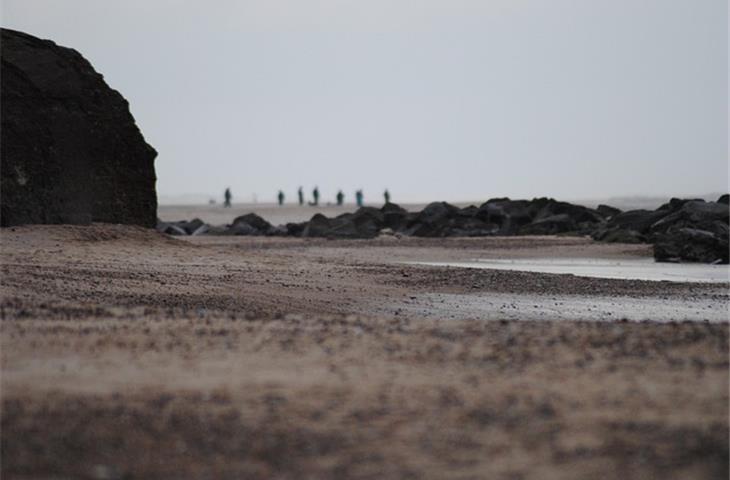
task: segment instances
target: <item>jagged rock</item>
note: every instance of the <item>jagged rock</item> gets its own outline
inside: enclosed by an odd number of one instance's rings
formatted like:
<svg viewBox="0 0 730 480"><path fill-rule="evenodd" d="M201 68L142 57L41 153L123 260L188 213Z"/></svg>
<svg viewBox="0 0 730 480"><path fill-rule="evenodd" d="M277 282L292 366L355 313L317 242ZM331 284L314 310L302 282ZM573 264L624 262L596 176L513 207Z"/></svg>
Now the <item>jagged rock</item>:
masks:
<svg viewBox="0 0 730 480"><path fill-rule="evenodd" d="M301 223L287 223L285 226L287 233L287 235L292 236L302 236L302 234L309 222L303 222Z"/></svg>
<svg viewBox="0 0 730 480"><path fill-rule="evenodd" d="M271 236L287 236L288 234L288 230L286 226L282 225L278 225L271 228L269 230L267 234Z"/></svg>
<svg viewBox="0 0 730 480"><path fill-rule="evenodd" d="M642 234L648 234L652 225L667 215L668 211L664 210L649 211L640 209L623 212L614 216L608 221L607 228L614 229L633 230Z"/></svg>
<svg viewBox="0 0 730 480"><path fill-rule="evenodd" d="M206 225L208 228L206 232L203 234L210 235L230 235L229 228L228 226L214 226Z"/></svg>
<svg viewBox="0 0 730 480"><path fill-rule="evenodd" d="M671 228L694 228L702 230L714 230L713 224L716 222L727 224L730 216L730 212L724 204L712 202L705 202L701 200L681 202L681 206L676 206L673 212L656 221L650 228L652 234L664 233Z"/></svg>
<svg viewBox="0 0 730 480"><path fill-rule="evenodd" d="M394 231L397 231L405 227L409 218L409 212L403 208L393 203L388 203L381 208L381 212L383 215L383 224Z"/></svg>
<svg viewBox="0 0 730 480"><path fill-rule="evenodd" d="M596 211L600 214L605 218L612 217L622 212L620 209L603 204L597 205Z"/></svg>
<svg viewBox="0 0 730 480"><path fill-rule="evenodd" d="M446 202L432 202L425 207L417 216L417 222L424 223L436 224L458 214L459 208Z"/></svg>
<svg viewBox="0 0 730 480"><path fill-rule="evenodd" d="M490 203L488 202L479 207L475 213L475 217L487 223L494 224L501 226L511 219L511 215L506 210L503 205L495 202ZM527 223L531 220L528 216Z"/></svg>
<svg viewBox="0 0 730 480"><path fill-rule="evenodd" d="M646 243L646 236L645 236L634 230L617 228L613 229L605 229L594 232L592 236L594 239L608 243L626 243L631 244Z"/></svg>
<svg viewBox="0 0 730 480"><path fill-rule="evenodd" d="M471 219L461 222L457 222L449 227L444 233L445 236L464 237L476 237L496 235L500 231L500 226L496 224L483 222L477 219Z"/></svg>
<svg viewBox="0 0 730 480"><path fill-rule="evenodd" d="M405 209L394 203L385 203L380 209L381 213L385 214L386 213L391 212L408 213Z"/></svg>
<svg viewBox="0 0 730 480"><path fill-rule="evenodd" d="M1 177L0 184L0 223L4 226L33 223L68 223L83 224L93 222L121 223L155 227L157 206L154 168L155 150L145 142L130 113L128 103L119 93L108 86L101 75L75 50L13 30L2 29L0 43L2 74L0 78L0 136Z"/></svg>
<svg viewBox="0 0 730 480"><path fill-rule="evenodd" d="M206 234L210 231L210 226L206 224L201 224L198 228L191 232L190 233L191 236L194 236Z"/></svg>
<svg viewBox="0 0 730 480"><path fill-rule="evenodd" d="M559 214L537 220L530 224L524 226L520 229L520 233L524 235L554 235L554 234L570 232L576 230L577 226L576 222L567 214Z"/></svg>
<svg viewBox="0 0 730 480"><path fill-rule="evenodd" d="M322 214L316 213L310 220L306 225L302 231L301 236L306 237L326 237L328 232L331 227L330 220Z"/></svg>
<svg viewBox="0 0 730 480"><path fill-rule="evenodd" d="M186 231L190 235L197 231L201 228L205 226L204 222L198 218L196 218L188 222L178 222L177 225Z"/></svg>
<svg viewBox="0 0 730 480"><path fill-rule="evenodd" d="M198 235L207 233L210 227L201 220L197 218L190 221L165 222L158 220L156 228L159 232L171 235Z"/></svg>
<svg viewBox="0 0 730 480"><path fill-rule="evenodd" d="M459 208L446 202L433 202L425 207L422 211L417 213L408 223L407 228L403 231L408 235L423 237L442 237L447 235L451 224L451 220L458 215Z"/></svg>
<svg viewBox="0 0 730 480"><path fill-rule="evenodd" d="M173 224L166 224L166 225L162 231L162 233L169 234L167 235L184 236L189 235L188 232L181 227L177 225Z"/></svg>
<svg viewBox="0 0 730 480"><path fill-rule="evenodd" d="M675 211L681 208L685 203L695 201L703 202L705 200L699 199L682 199L674 197L670 199L670 201L662 205L655 210L660 211L667 211L667 213Z"/></svg>
<svg viewBox="0 0 730 480"><path fill-rule="evenodd" d="M717 203L728 205L730 204L730 195L728 194L723 194L718 198Z"/></svg>
<svg viewBox="0 0 730 480"><path fill-rule="evenodd" d="M565 202L560 202L553 199L537 199L532 202L539 209L533 217L536 220L541 220L545 218L552 217L559 215L567 215L574 223L600 223L605 219L596 211L580 205L576 205Z"/></svg>
<svg viewBox="0 0 730 480"><path fill-rule="evenodd" d="M245 222L239 222L235 223L228 228L226 232L227 235L245 236L256 235L263 235L264 233L251 225Z"/></svg>
<svg viewBox="0 0 730 480"><path fill-rule="evenodd" d="M729 244L727 236L723 238L718 235L708 231L689 228L678 228L657 236L654 245L654 256L657 261L664 262L671 262L684 261L729 264Z"/></svg>
<svg viewBox="0 0 730 480"><path fill-rule="evenodd" d="M374 238L384 226L384 214L378 209L371 207L362 207L353 213L346 213L338 216L332 219L328 219L320 214L315 215L302 232L302 236L313 237L354 238Z"/></svg>
<svg viewBox="0 0 730 480"><path fill-rule="evenodd" d="M246 224L258 231L261 234L267 234L272 227L270 223L258 215L253 213L249 213L235 218L232 223L232 227L238 224Z"/></svg>

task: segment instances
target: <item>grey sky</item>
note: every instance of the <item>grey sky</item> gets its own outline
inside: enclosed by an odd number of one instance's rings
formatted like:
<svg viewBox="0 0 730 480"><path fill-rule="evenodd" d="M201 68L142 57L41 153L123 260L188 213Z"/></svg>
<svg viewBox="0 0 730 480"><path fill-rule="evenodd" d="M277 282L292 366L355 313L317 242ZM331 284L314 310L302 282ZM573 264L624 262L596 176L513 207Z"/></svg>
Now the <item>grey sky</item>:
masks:
<svg viewBox="0 0 730 480"><path fill-rule="evenodd" d="M478 200L494 196L584 198L637 194L646 195L695 194L728 189L728 6L721 0L262 0L251 1L97 0L2 0L2 24L77 49L126 97L147 140L157 149L158 194L207 193L218 195L229 184L238 200L247 200L256 192L260 200L272 200L280 187L293 198L297 185L319 186L327 200L341 187L350 197L356 188L364 188L367 201L389 187L395 201Z"/></svg>

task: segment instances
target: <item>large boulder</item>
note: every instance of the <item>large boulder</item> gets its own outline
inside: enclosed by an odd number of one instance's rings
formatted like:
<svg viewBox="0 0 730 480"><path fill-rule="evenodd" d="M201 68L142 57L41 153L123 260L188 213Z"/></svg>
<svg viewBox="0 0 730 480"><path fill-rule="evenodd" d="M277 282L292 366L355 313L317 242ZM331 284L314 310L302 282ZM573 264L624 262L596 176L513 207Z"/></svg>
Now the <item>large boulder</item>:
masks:
<svg viewBox="0 0 730 480"><path fill-rule="evenodd" d="M614 215L608 222L607 228L612 229L632 230L641 234L647 234L653 224L661 219L669 213L667 210L659 210L653 211L638 209L640 210L631 210Z"/></svg>
<svg viewBox="0 0 730 480"><path fill-rule="evenodd" d="M608 243L625 243L632 244L645 243L647 240L645 236L634 230L615 228L613 229L600 229L596 231L591 235L594 240L596 240Z"/></svg>
<svg viewBox="0 0 730 480"><path fill-rule="evenodd" d="M319 213L317 213L307 222L300 235L304 237L326 237L331 227L331 220Z"/></svg>
<svg viewBox="0 0 730 480"><path fill-rule="evenodd" d="M577 230L577 225L573 218L569 215L564 213L543 218L535 221L528 225L523 226L520 230L520 233L524 235L554 235L554 234L571 232Z"/></svg>
<svg viewBox="0 0 730 480"><path fill-rule="evenodd" d="M652 234L665 233L671 228L692 228L712 231L716 222L728 224L730 213L727 205L721 203L709 202L705 202L701 200L694 200L684 202L672 212L657 221L651 225L650 230Z"/></svg>
<svg viewBox="0 0 730 480"><path fill-rule="evenodd" d="M255 213L249 213L235 218L232 223L231 228L233 230L238 226L242 228L238 229L249 233L235 233L241 235L247 235L256 234L263 235L268 233L272 229L272 225L267 221Z"/></svg>
<svg viewBox="0 0 730 480"><path fill-rule="evenodd" d="M459 213L459 208L446 202L432 202L414 216L410 221L407 228L404 233L415 236L424 237L442 237L448 235L453 222Z"/></svg>
<svg viewBox="0 0 730 480"><path fill-rule="evenodd" d="M566 215L576 223L599 223L604 221L604 217L598 211L579 205L557 201L551 198L547 199L542 198L533 200L533 204L532 208L537 211L533 218L538 220L559 215Z"/></svg>
<svg viewBox="0 0 730 480"><path fill-rule="evenodd" d="M125 99L106 84L102 76L75 50L13 30L2 29L0 45L2 72L0 79L1 156L0 223L4 226L33 223L73 223L108 222L155 227L157 206L154 163L156 152L145 140L136 125Z"/></svg>
<svg viewBox="0 0 730 480"><path fill-rule="evenodd" d="M606 218L612 217L616 215L621 213L620 209L607 205L603 204L599 204L596 209L599 214Z"/></svg>
<svg viewBox="0 0 730 480"><path fill-rule="evenodd" d="M397 231L403 229L407 224L409 217L409 212L395 203L387 203L380 209L383 216L383 223L385 227Z"/></svg>
<svg viewBox="0 0 730 480"><path fill-rule="evenodd" d="M679 228L671 229L666 233L658 235L654 244L654 256L656 261L663 262L675 262L682 261L729 264L730 254L727 232L723 235L708 231L690 228Z"/></svg>

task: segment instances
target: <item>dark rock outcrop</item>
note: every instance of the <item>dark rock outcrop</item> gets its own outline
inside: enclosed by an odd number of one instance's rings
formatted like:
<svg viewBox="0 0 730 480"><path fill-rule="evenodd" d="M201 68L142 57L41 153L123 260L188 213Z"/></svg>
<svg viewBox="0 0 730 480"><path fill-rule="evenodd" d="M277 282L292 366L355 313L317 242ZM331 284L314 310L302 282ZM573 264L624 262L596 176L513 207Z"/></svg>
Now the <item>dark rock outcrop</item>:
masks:
<svg viewBox="0 0 730 480"><path fill-rule="evenodd" d="M684 201L680 206L658 220L650 226L650 232L654 234L665 233L672 228L680 228L685 227L713 231L716 229L715 224L717 222L727 225L730 214L727 206L721 203L709 202L705 202L701 200Z"/></svg>
<svg viewBox="0 0 730 480"><path fill-rule="evenodd" d="M235 218L231 226L231 230L237 230L232 234L241 235L266 235L270 233L273 227L270 223L254 213L249 213Z"/></svg>
<svg viewBox="0 0 730 480"><path fill-rule="evenodd" d="M596 211L605 218L609 218L621 213L620 209L603 204L597 205Z"/></svg>
<svg viewBox="0 0 730 480"><path fill-rule="evenodd" d="M532 223L521 228L520 233L524 235L552 235L560 233L570 232L576 230L577 226L576 221L568 214L562 213L538 219Z"/></svg>
<svg viewBox="0 0 730 480"><path fill-rule="evenodd" d="M615 229L602 229L597 231L592 234L592 237L596 240L608 243L626 243L631 244L646 243L647 237L634 230L628 229Z"/></svg>
<svg viewBox="0 0 730 480"><path fill-rule="evenodd" d="M154 168L155 150L145 142L130 113L128 103L119 93L108 86L101 75L76 51L17 31L1 29L0 54L2 63L0 112L1 122L1 204L0 223L4 226L33 223L78 223L103 222L155 226L157 205Z"/></svg>
<svg viewBox="0 0 730 480"><path fill-rule="evenodd" d="M657 261L664 262L675 262L684 261L728 264L730 260L729 245L727 233L723 236L708 231L689 228L679 228L660 235L656 239L654 245L654 256Z"/></svg>
<svg viewBox="0 0 730 480"><path fill-rule="evenodd" d="M610 230L632 230L641 234L648 234L650 229L653 224L661 219L668 214L668 210L658 210L654 211L646 210L632 210L620 213L614 216L608 221L607 228Z"/></svg>

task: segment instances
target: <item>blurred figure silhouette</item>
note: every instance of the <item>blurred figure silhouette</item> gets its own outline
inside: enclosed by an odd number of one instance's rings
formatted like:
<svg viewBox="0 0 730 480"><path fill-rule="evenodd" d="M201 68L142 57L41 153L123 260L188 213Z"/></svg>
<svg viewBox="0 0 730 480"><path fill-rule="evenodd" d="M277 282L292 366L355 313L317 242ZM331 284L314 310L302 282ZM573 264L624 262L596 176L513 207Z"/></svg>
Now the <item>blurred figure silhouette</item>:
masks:
<svg viewBox="0 0 730 480"><path fill-rule="evenodd" d="M386 189L384 192L384 196L385 204L389 204L390 202L390 194L388 190Z"/></svg>
<svg viewBox="0 0 730 480"><path fill-rule="evenodd" d="M344 193L341 191L343 190L339 190L336 196L337 205L340 206L342 206L344 201Z"/></svg>
<svg viewBox="0 0 730 480"><path fill-rule="evenodd" d="M231 203L232 195L230 188L231 187L227 187L224 193L224 207L231 207Z"/></svg>
<svg viewBox="0 0 730 480"><path fill-rule="evenodd" d="M355 195L356 197L356 202L358 207L362 207L363 206L363 202L364 196L362 190L357 190Z"/></svg>
<svg viewBox="0 0 730 480"><path fill-rule="evenodd" d="M319 187L315 187L312 192L313 200L314 201L310 204L318 207L320 194L318 188Z"/></svg>
<svg viewBox="0 0 730 480"><path fill-rule="evenodd" d="M278 202L279 206L282 206L284 202L285 196L283 191L281 189L278 193Z"/></svg>
<svg viewBox="0 0 730 480"><path fill-rule="evenodd" d="M300 206L304 205L304 195L302 187L300 186L298 190L298 198L299 204Z"/></svg>

